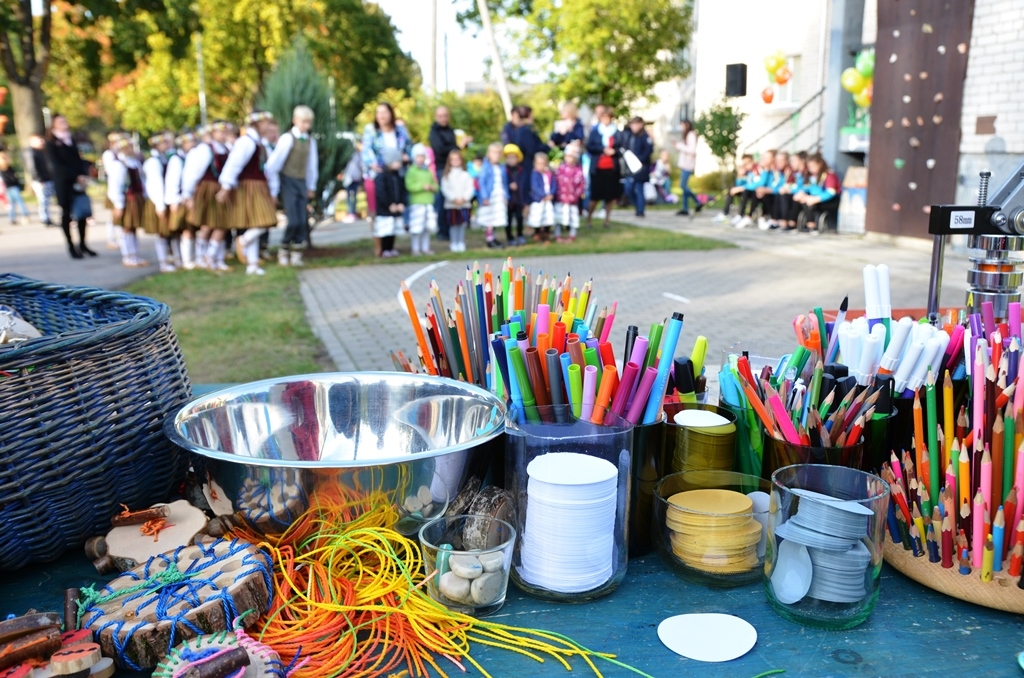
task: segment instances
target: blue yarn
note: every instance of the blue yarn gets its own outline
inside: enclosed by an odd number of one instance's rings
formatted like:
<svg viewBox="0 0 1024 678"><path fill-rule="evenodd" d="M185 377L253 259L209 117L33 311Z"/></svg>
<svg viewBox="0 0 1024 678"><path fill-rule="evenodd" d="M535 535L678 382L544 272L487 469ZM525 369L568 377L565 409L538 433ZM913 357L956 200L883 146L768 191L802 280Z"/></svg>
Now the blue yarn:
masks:
<svg viewBox="0 0 1024 678"><path fill-rule="evenodd" d="M186 618L187 613L201 604L213 601L218 601L228 622L239 616L235 603L227 588L219 588L214 582L224 571L214 566L247 549L251 544L234 539L228 543L228 551L223 555L216 555L215 547L223 545L226 540L197 545L202 555L179 574L177 567L178 556L185 547L180 547L171 554L164 554L151 558L143 567L140 575L132 571L121 576L147 586L122 598L109 585L103 588L82 614L82 628L90 627L104 615L98 601L120 598L121 605L141 599L146 599L137 609L138 616L143 618L151 610L159 621L172 621L168 652L178 644L179 627L198 636L206 632ZM120 664L137 671L144 670L127 656L126 651L134 633L149 622L136 619L110 621L93 630L97 635L108 629L113 629L113 642ZM235 582L252 574L260 574L270 593L267 610L272 602L273 590L270 557L260 549L258 555L246 554L238 571L233 573ZM199 592L205 587L216 589L215 594L202 598ZM170 609L184 602L186 610L172 615ZM202 570L210 570L209 574L201 576Z"/></svg>

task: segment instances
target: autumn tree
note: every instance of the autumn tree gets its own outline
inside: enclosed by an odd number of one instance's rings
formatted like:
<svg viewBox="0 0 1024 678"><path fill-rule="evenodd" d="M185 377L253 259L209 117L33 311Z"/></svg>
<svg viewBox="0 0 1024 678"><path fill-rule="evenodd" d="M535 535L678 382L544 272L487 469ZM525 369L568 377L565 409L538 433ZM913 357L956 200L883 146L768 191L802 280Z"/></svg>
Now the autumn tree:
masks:
<svg viewBox="0 0 1024 678"><path fill-rule="evenodd" d="M42 84L46 76L50 61L52 17L50 3L42 2L41 15L38 20L32 15L32 0L10 0L0 4L0 59L12 100L14 123L21 146L27 149L29 136L43 132L42 100Z"/></svg>
<svg viewBox="0 0 1024 678"><path fill-rule="evenodd" d="M689 73L683 53L690 40L692 25L692 3L688 0L536 0L487 0L496 21L507 21L511 18L526 20L517 22L525 27L519 47L521 62L546 64L546 79L554 85L557 96L592 104L603 102L622 109L642 99L651 100L654 84ZM464 24L479 24L479 15L473 2L459 17ZM523 64L512 63L512 71Z"/></svg>

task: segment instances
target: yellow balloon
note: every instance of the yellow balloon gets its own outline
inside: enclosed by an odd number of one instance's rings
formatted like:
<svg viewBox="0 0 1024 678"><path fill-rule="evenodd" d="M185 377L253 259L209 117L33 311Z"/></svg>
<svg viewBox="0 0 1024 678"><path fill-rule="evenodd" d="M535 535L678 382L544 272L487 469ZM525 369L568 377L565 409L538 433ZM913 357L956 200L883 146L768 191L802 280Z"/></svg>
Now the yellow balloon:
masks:
<svg viewBox="0 0 1024 678"><path fill-rule="evenodd" d="M773 74L780 68L785 65L785 61L784 56L780 56L779 54L773 54L766 57L764 63L765 69L769 74Z"/></svg>
<svg viewBox="0 0 1024 678"><path fill-rule="evenodd" d="M856 68L851 67L844 70L841 76L840 82L842 87L849 92L855 94L864 89L868 81Z"/></svg>
<svg viewBox="0 0 1024 678"><path fill-rule="evenodd" d="M872 93L870 88L866 87L853 96L853 100L858 107L865 108L869 108L872 103Z"/></svg>

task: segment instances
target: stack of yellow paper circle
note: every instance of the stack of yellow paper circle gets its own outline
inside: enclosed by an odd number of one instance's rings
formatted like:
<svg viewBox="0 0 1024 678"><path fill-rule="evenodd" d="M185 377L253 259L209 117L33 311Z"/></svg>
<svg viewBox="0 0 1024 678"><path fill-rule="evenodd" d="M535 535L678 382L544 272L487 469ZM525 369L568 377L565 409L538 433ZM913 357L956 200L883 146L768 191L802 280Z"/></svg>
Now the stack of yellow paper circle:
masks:
<svg viewBox="0 0 1024 678"><path fill-rule="evenodd" d="M687 566L713 573L730 574L745 572L758 566L757 547L760 541L762 526L753 516L752 500L742 493L719 489L699 489L675 494L668 499L669 505L666 516L673 552Z"/></svg>

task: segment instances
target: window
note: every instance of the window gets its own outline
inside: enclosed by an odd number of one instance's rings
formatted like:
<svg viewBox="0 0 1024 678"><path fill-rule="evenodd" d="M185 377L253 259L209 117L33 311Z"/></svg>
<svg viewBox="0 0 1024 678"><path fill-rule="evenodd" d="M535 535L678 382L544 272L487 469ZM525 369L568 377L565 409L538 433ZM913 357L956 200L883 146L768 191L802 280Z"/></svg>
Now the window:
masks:
<svg viewBox="0 0 1024 678"><path fill-rule="evenodd" d="M801 94L799 84L801 73L800 69L801 65L801 57L798 55L786 56L787 65L792 75L785 85L777 86L777 95L775 101L782 104L791 104L798 105L802 102L800 98Z"/></svg>

